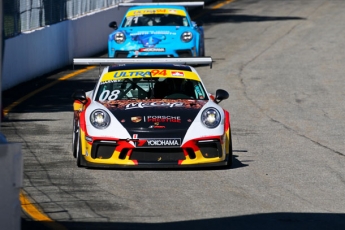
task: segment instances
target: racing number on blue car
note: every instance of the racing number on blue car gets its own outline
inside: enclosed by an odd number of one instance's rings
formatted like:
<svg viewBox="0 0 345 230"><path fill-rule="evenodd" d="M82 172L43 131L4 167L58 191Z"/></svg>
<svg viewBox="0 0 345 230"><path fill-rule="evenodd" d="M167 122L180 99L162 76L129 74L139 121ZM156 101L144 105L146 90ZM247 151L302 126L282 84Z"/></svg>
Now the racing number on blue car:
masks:
<svg viewBox="0 0 345 230"><path fill-rule="evenodd" d="M104 90L101 94L98 101L103 102L107 100L112 101L117 99L120 92L120 90L114 90L110 92L110 90Z"/></svg>

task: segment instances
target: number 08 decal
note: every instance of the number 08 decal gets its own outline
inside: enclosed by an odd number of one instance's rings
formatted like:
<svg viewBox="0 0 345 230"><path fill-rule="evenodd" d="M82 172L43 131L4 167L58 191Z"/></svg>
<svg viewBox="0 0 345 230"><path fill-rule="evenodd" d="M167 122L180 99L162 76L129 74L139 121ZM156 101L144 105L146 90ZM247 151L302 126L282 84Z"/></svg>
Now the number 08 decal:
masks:
<svg viewBox="0 0 345 230"><path fill-rule="evenodd" d="M112 101L117 99L120 92L120 90L114 90L110 92L110 90L104 90L99 97L99 101L102 102L106 101L107 100Z"/></svg>

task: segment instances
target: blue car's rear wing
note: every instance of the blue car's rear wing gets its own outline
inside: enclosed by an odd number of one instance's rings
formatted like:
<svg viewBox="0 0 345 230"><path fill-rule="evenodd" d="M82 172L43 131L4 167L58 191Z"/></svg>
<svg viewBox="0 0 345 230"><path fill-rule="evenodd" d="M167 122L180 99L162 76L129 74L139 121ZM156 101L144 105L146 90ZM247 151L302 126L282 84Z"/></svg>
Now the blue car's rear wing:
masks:
<svg viewBox="0 0 345 230"><path fill-rule="evenodd" d="M211 57L190 57L186 58L74 58L73 61L73 65L100 65L107 66L117 64L169 64L192 65L209 65L211 69L212 67L212 62L213 62Z"/></svg>
<svg viewBox="0 0 345 230"><path fill-rule="evenodd" d="M151 5L149 6L162 5L174 5L191 7L192 6L204 6L204 2L200 2L202 1L198 2L152 2L146 3L136 2L138 3L131 2L123 3L119 3L119 7L122 6L129 6L127 7L136 6L144 6Z"/></svg>

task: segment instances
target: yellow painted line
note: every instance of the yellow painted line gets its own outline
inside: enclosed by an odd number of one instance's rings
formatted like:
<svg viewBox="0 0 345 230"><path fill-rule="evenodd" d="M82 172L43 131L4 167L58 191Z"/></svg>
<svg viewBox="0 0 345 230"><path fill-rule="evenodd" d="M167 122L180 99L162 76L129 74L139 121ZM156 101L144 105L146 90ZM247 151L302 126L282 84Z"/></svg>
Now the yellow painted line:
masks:
<svg viewBox="0 0 345 230"><path fill-rule="evenodd" d="M69 79L78 75L94 68L96 67L94 66L90 66L88 67L74 72L66 75L44 86L30 93L25 96L14 102L3 110L5 116L15 107L31 97L40 92L46 89L51 87L56 84L62 81Z"/></svg>
<svg viewBox="0 0 345 230"><path fill-rule="evenodd" d="M236 0L226 0L226 1L219 3L211 7L212 10L221 8L222 7L225 5L226 5ZM200 17L206 13L208 12L206 11L207 12L203 12L195 16L193 19L199 18Z"/></svg>
<svg viewBox="0 0 345 230"><path fill-rule="evenodd" d="M41 222L45 225L51 229L56 230L68 230L64 226L54 221L50 218L44 214L34 205L32 203L28 198L23 192L20 192L20 200L22 209L36 221L40 221Z"/></svg>
<svg viewBox="0 0 345 230"><path fill-rule="evenodd" d="M212 9L216 9L221 8L221 7L234 1L235 0L227 0L221 3L218 3L218 4L212 7Z"/></svg>

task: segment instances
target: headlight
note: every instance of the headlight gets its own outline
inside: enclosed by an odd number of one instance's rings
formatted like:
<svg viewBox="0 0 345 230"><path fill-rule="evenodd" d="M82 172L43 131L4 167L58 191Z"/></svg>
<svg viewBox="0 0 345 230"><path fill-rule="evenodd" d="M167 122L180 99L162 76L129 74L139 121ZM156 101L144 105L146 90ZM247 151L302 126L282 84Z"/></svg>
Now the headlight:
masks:
<svg viewBox="0 0 345 230"><path fill-rule="evenodd" d="M181 40L184 42L188 42L192 40L193 36L194 35L190 32L184 32L181 36Z"/></svg>
<svg viewBox="0 0 345 230"><path fill-rule="evenodd" d="M92 112L90 117L90 121L93 126L98 129L104 129L108 127L110 123L110 117L107 112L104 111L99 109Z"/></svg>
<svg viewBox="0 0 345 230"><path fill-rule="evenodd" d="M208 108L204 110L201 116L201 120L204 125L208 128L213 128L217 127L220 123L221 119L221 116L218 110L214 108Z"/></svg>
<svg viewBox="0 0 345 230"><path fill-rule="evenodd" d="M114 37L115 42L118 43L123 43L124 42L126 38L124 33L120 32L117 32Z"/></svg>

